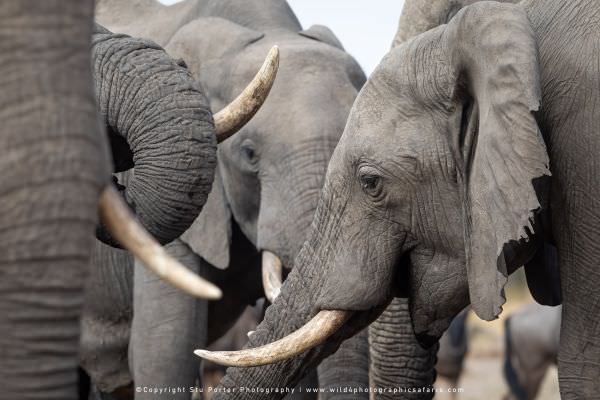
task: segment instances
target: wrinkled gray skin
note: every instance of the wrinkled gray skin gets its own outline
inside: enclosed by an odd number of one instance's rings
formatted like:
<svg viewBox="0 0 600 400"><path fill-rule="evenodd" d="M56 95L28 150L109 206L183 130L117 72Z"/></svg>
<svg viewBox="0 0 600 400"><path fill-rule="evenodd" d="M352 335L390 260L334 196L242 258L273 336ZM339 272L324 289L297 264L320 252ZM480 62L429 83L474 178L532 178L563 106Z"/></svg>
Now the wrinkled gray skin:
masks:
<svg viewBox="0 0 600 400"><path fill-rule="evenodd" d="M0 85L0 108L3 112L0 136L0 168L0 285L0 399L36 399L69 400L77 398L77 355L80 330L79 323L97 213L97 202L101 190L109 181L110 161L107 142L99 127L94 98L89 52L92 29L93 2L78 0L44 1L24 0L17 2L3 2L0 6Z"/></svg>
<svg viewBox="0 0 600 400"><path fill-rule="evenodd" d="M523 307L505 320L505 354L504 375L510 391L503 399L508 400L532 400L536 397L549 365L556 364L559 349L561 312L562 307L552 307L542 306L535 303Z"/></svg>
<svg viewBox="0 0 600 400"><path fill-rule="evenodd" d="M205 203L212 185L216 163L216 141L212 115L206 98L188 70L166 54L164 50L150 40L133 38L120 34L113 34L97 24L92 41L92 65L98 105L110 138L116 173L134 167L136 172L121 179L123 196L149 231L162 242L172 241L189 227ZM132 257L125 251L111 248L97 241L93 255L94 267L87 291L83 321L81 364L94 379L99 375L120 386L129 381L129 376L118 370L125 357L117 357L120 343L128 338L131 315ZM103 228L97 233L100 239L110 244L114 244ZM106 363L97 362L100 357L106 357Z"/></svg>
<svg viewBox="0 0 600 400"><path fill-rule="evenodd" d="M204 347L227 331L248 304L253 304L263 293L260 278L260 250L269 250L281 257L287 274L292 266L294 258L307 236L329 159L342 132L351 106L365 78L359 66L342 48L337 39L327 28L318 25L304 31L285 1L187 1L168 8L150 0L133 2L119 1L99 2L97 19L114 30L153 39L165 47L172 56L182 58L208 93L213 110L220 109L242 90L256 72L271 47L277 43L282 54L277 79L263 108L242 131L219 146L218 176L204 211L186 233L166 248L224 290L224 301L208 304L185 296L168 287L136 265L134 283L133 303L135 312L129 349L132 374L136 385L191 386L196 379L199 360L191 353L194 348ZM365 333L353 343L347 343L348 352L326 361L322 371L321 385L364 386L368 384L367 338ZM124 377L125 331L119 333L120 352L110 358L119 361ZM335 364L350 361L358 368L335 371ZM102 385L107 392L116 388Z"/></svg>
<svg viewBox="0 0 600 400"><path fill-rule="evenodd" d="M594 1L529 0L518 6L484 2L465 7L447 24L411 39L388 54L358 95L344 133L331 160L310 237L300 252L281 293L250 340L250 348L273 341L302 326L321 309L355 310L354 316L324 344L303 355L272 366L229 370L221 385L228 387L246 385L294 384L306 370L337 348L339 344L377 317L395 293L409 297L411 319L418 338L426 345L436 341L454 316L471 301L474 311L483 319L493 319L501 310L504 284L509 273L532 258L546 240L553 240L557 247L562 286L563 309L559 371L562 398L568 399L597 397L600 350L597 317L600 305L596 295L600 277L596 268L600 253L600 238L595 227L599 210L598 164L592 162L600 152L598 96L600 86L596 47L600 41L597 28L600 5ZM549 220L533 212L542 205L552 210ZM216 398L245 398L243 394L223 394ZM549 288L543 286L531 289L539 295Z"/></svg>
<svg viewBox="0 0 600 400"><path fill-rule="evenodd" d="M420 345L415 336L411 322L407 299L402 298L395 298L377 320L370 325L368 330L369 336L371 386L375 388L397 388L432 389L436 376L436 369L435 371L437 343L428 349ZM419 399L432 398L434 393L430 391L410 392L401 394L403 399ZM374 393L374 399L393 399L398 398L398 393Z"/></svg>

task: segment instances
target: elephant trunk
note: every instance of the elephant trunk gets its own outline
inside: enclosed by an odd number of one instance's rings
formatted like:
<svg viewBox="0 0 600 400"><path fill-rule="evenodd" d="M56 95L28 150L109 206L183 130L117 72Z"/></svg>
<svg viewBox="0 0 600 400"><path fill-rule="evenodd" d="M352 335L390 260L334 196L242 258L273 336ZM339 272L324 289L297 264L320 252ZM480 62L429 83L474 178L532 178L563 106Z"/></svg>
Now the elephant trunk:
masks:
<svg viewBox="0 0 600 400"><path fill-rule="evenodd" d="M287 346L275 345L280 362L260 368L231 368L220 384L225 387L237 388L241 386L287 387L293 388L307 372L315 368L323 359L336 351L342 342L366 327L382 310L377 308L366 311L353 312L334 310L319 310L317 303L319 295L325 282L324 275L328 267L326 255L332 250L332 236L338 233L339 219L328 214L327 210L334 209L330 201L336 201L339 197L328 195L326 186L316 211L312 234L309 239L303 246L295 260L294 267L284 283L280 294L275 301L267 310L264 320L250 337L247 347L253 349L241 351L241 357L236 358L237 354L222 354L199 351L196 354L224 365L256 365L254 355L245 354L259 346L274 342L291 334L293 341ZM255 393L238 393L238 399L273 399L282 398L286 393L259 394ZM273 353L259 349L261 361L258 365L273 362ZM281 351L295 353L295 357L287 358L285 353L281 355ZM217 393L214 399L219 399L222 394Z"/></svg>
<svg viewBox="0 0 600 400"><path fill-rule="evenodd" d="M25 0L11 3L3 3L0 9L0 23L3 27L0 33L0 80L3 89L0 95L0 107L3 111L0 141L2 151L0 185L0 349L1 399L53 399L69 400L77 398L77 370L80 327L79 323L95 225L98 195L109 179L109 161L107 145L98 129L89 59L90 38L92 32L93 2L77 0L51 1Z"/></svg>
<svg viewBox="0 0 600 400"><path fill-rule="evenodd" d="M436 376L434 367L436 359L437 345L431 346L428 350L421 347L417 340L413 331L407 299L395 298L381 315L369 328L371 386L378 388L426 388L421 392L408 392L403 394L403 398L430 399L435 395L433 391L427 392L432 386ZM375 393L374 399L395 399L399 395L392 392Z"/></svg>
<svg viewBox="0 0 600 400"><path fill-rule="evenodd" d="M320 393L320 399L325 400L335 400L348 398L348 392L344 392L344 388L355 390L369 388L369 354L368 329L364 329L356 335L342 343L338 351L321 362L318 368L319 386L324 389L325 393ZM363 392L352 392L352 398L357 400L370 398L367 391Z"/></svg>
<svg viewBox="0 0 600 400"><path fill-rule="evenodd" d="M97 25L92 40L92 64L99 109L109 132L117 171L135 167L133 177L122 194L144 227L162 244L167 243L178 237L188 228L199 213L211 188L216 162L216 141L213 119L206 99L195 84L189 72L174 61L158 46L151 41L132 38L119 34L114 34ZM97 237L110 244L117 244L104 229L100 229Z"/></svg>

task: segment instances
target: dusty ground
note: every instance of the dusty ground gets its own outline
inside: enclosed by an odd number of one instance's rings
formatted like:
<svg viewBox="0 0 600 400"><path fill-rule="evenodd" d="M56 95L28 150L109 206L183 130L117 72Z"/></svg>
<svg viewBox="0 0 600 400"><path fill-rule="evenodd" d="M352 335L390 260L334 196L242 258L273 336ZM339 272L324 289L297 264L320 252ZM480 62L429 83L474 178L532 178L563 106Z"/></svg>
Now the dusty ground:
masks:
<svg viewBox="0 0 600 400"><path fill-rule="evenodd" d="M464 391L456 395L455 400L501 400L508 390L503 376L504 348L504 318L512 312L529 302L533 301L529 295L525 282L524 276L521 272L511 276L507 290L507 302L504 307L504 311L498 320L491 322L482 321L472 314L469 316L468 327L470 351L466 359L465 370L458 384ZM547 373L537 398L541 400L560 400L556 368L552 367ZM452 399L450 393L438 393L435 398L441 400ZM435 387L447 388L449 383L440 377Z"/></svg>
<svg viewBox="0 0 600 400"><path fill-rule="evenodd" d="M457 386L463 389L464 393L458 393L454 399L459 400L500 400L508 390L504 381L502 373L502 362L501 358L495 357L468 357L464 373ZM541 390L537 398L543 400L559 400L558 383L557 379L556 368L552 367L546 374ZM449 393L438 393L434 398L440 400L448 400L453 399ZM448 382L439 378L436 387L443 388L448 388Z"/></svg>

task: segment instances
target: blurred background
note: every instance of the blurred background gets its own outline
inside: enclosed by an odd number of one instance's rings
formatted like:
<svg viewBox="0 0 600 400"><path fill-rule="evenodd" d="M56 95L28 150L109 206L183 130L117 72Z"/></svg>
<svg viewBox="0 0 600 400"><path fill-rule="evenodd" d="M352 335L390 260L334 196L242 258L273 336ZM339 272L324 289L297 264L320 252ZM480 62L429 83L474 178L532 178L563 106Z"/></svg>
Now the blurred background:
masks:
<svg viewBox="0 0 600 400"><path fill-rule="evenodd" d="M397 28L404 0L376 0L372 1L356 0L287 0L303 27L307 28L314 24L322 24L328 26L340 40L348 52L354 56L368 76L388 51ZM502 399L508 391L503 374L504 352L504 319L513 312L532 302L526 283L522 268L510 277L506 292L508 300L499 319L492 322L483 322L470 312L466 323L469 346L469 351L464 362L464 369L457 386L465 390L454 397L447 393L438 393L435 399L451 399L478 400L484 398L490 400ZM559 399L557 375L556 366L551 366L545 374L537 399L550 400ZM450 382L439 376L435 386L446 389ZM158 0L165 4L174 4L181 0Z"/></svg>

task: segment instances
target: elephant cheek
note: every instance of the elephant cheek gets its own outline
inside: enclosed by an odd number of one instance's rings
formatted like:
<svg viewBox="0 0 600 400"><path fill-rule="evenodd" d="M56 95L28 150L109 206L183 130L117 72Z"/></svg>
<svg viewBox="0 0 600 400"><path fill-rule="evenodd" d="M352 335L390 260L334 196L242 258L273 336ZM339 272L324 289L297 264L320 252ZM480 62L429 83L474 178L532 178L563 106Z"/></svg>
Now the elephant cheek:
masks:
<svg viewBox="0 0 600 400"><path fill-rule="evenodd" d="M427 348L437 343L439 339L448 328L453 318L465 307L469 304L468 289L465 284L464 289L457 288L449 282L442 281L437 289L434 285L428 286L434 289L425 293L416 291L416 288L421 288L428 287L419 284L413 285L411 282L410 310L413 326L417 339L422 346Z"/></svg>
<svg viewBox="0 0 600 400"><path fill-rule="evenodd" d="M332 267L328 269L324 279L324 283L316 304L318 309L361 311L369 310L388 302L392 296L392 268L387 268L380 270L375 270L365 263L360 262L365 258L350 251L337 257Z"/></svg>

